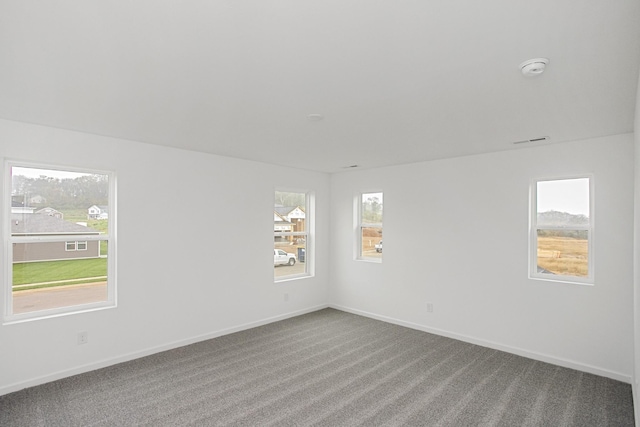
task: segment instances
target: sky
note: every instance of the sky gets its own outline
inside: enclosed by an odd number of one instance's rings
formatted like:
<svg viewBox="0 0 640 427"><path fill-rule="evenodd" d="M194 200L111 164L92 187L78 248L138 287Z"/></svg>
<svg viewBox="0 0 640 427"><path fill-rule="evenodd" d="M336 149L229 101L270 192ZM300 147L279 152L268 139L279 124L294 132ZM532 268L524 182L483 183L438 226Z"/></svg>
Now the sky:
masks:
<svg viewBox="0 0 640 427"><path fill-rule="evenodd" d="M580 178L578 179L570 179L547 181L539 181L537 184L537 212L546 212L552 210L574 214L582 214L589 216L589 178ZM89 174L57 170L41 169L18 167L12 167L12 175L21 175L33 178L37 178L41 175L57 178L75 178ZM382 193L370 193L363 197L363 202L374 197L378 198L379 202L382 202Z"/></svg>
<svg viewBox="0 0 640 427"><path fill-rule="evenodd" d="M547 181L538 181L537 186L537 212L558 211L573 214L582 214L589 216L589 178L579 178L577 179L570 179Z"/></svg>
<svg viewBox="0 0 640 427"><path fill-rule="evenodd" d="M62 179L69 178L73 179L81 176L90 175L86 173L79 173L67 171L57 170L41 169L33 168L17 167L13 166L12 169L12 175L20 175L25 176L31 178L37 178L42 175L50 177Z"/></svg>
<svg viewBox="0 0 640 427"><path fill-rule="evenodd" d="M365 202L374 199L372 198L377 198L379 203L381 203L382 205L383 199L383 193L363 193L362 197L362 201Z"/></svg>

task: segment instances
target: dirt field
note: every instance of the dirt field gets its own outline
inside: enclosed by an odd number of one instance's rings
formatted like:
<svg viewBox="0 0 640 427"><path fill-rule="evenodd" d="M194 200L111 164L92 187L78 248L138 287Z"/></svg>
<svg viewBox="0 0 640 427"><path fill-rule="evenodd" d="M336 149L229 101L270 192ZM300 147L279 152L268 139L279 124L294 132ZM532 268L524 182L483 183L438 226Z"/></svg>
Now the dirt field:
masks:
<svg viewBox="0 0 640 427"><path fill-rule="evenodd" d="M382 239L382 229L378 228L363 228L362 233L362 245L361 252L363 257L368 258L382 258L382 253L378 253L375 249L375 245L379 243Z"/></svg>
<svg viewBox="0 0 640 427"><path fill-rule="evenodd" d="M375 251L375 245L383 238L379 237L375 238L371 238L363 237L362 244L362 256L368 258L382 258L382 254Z"/></svg>
<svg viewBox="0 0 640 427"><path fill-rule="evenodd" d="M562 237L538 237L538 266L557 274L585 277L588 275L588 240Z"/></svg>

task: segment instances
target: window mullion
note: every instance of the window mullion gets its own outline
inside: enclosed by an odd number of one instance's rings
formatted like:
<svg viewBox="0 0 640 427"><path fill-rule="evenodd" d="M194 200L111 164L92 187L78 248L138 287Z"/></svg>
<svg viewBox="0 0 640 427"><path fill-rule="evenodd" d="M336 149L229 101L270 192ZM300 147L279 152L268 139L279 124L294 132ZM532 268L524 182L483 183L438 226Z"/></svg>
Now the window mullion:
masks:
<svg viewBox="0 0 640 427"><path fill-rule="evenodd" d="M71 241L79 238L79 241L109 241L110 239L108 235L70 235L61 236L63 235L42 236L9 236L8 240L11 243L24 243L47 242L62 242Z"/></svg>

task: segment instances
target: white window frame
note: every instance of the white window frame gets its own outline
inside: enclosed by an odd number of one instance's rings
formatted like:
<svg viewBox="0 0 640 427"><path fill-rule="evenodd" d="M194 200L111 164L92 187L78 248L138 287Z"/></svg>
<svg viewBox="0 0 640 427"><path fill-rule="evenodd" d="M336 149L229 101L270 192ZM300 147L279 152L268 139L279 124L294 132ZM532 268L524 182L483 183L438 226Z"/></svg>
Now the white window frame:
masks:
<svg viewBox="0 0 640 427"><path fill-rule="evenodd" d="M4 270L2 275L4 279L2 289L0 293L0 307L2 307L2 320L5 325L72 314L117 307L116 282L116 237L117 233L116 212L116 172L94 169L15 160L4 160L4 187L3 216ZM107 175L109 182L109 223L108 234L83 236L83 242L88 246L88 241L106 241L108 261L107 274L107 298L103 301L78 305L68 306L17 314L13 313L12 277L13 255L13 243L60 242L67 245L69 236L12 236L10 220L11 216L12 175L11 171L13 167L32 168L94 174ZM78 241L74 243L77 251Z"/></svg>
<svg viewBox="0 0 640 427"><path fill-rule="evenodd" d="M87 241L66 241L65 244L65 251L69 252L70 251L86 251L87 249ZM74 246L70 250L70 244ZM84 248L79 247L83 244Z"/></svg>
<svg viewBox="0 0 640 427"><path fill-rule="evenodd" d="M555 177L537 178L532 179L530 187L529 244L529 278L532 279L556 282L587 285L593 285L595 281L595 265L594 261L595 257L594 248L595 235L594 206L594 178L593 174L576 175ZM537 221L537 192L538 182L571 180L574 179L589 179L589 225L583 226L538 226ZM557 275L538 273L537 244L538 230L559 230L570 231L575 230L582 231L586 231L588 235L588 254L587 258L588 268L588 276Z"/></svg>
<svg viewBox="0 0 640 427"><path fill-rule="evenodd" d="M288 236L301 237L305 239L305 271L302 273L280 276L276 277L274 273L274 283L284 282L292 280L296 280L314 276L315 256L314 244L315 236L315 193L311 191L305 190L285 188L275 188L273 193L278 192L296 193L305 195L305 231L301 232L273 231L274 237L284 237Z"/></svg>
<svg viewBox="0 0 640 427"><path fill-rule="evenodd" d="M355 240L356 244L355 251L355 260L378 263L382 263L382 257L370 257L364 256L362 252L363 242L362 238L363 232L363 228L379 228L383 233L384 215L384 207L383 207L382 222L381 224L374 224L363 222L363 212L362 207L363 195L370 194L375 194L379 193L382 194L383 200L383 206L384 206L384 192L381 190L373 190L369 191L360 191L355 197L355 201L354 212L356 213L355 222L355 228L356 236Z"/></svg>

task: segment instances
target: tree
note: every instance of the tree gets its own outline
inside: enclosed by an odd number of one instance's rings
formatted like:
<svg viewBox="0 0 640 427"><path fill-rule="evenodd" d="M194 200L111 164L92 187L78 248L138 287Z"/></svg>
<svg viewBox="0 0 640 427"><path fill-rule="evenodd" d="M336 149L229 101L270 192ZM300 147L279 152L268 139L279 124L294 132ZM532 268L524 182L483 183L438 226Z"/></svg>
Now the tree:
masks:
<svg viewBox="0 0 640 427"><path fill-rule="evenodd" d="M57 209L86 209L92 205L108 205L109 184L107 175L90 174L92 175L84 175L74 178L56 178L49 176L41 175L37 178L32 178L21 175L12 175L12 196L21 196L27 206L33 206L35 203L30 203L30 199L38 195L45 200L38 205L46 204Z"/></svg>
<svg viewBox="0 0 640 427"><path fill-rule="evenodd" d="M364 222L371 223L382 223L382 214L383 206L380 200L377 196L369 197L362 202L362 218Z"/></svg>
<svg viewBox="0 0 640 427"><path fill-rule="evenodd" d="M306 194L304 193L285 192L279 191L275 191L275 206L284 206L289 207L298 206L304 209L305 205Z"/></svg>

